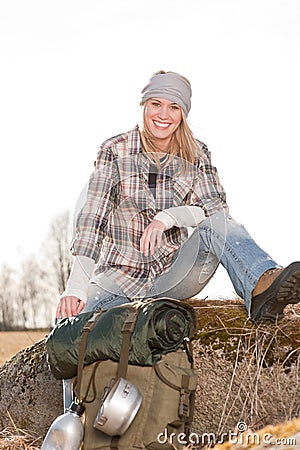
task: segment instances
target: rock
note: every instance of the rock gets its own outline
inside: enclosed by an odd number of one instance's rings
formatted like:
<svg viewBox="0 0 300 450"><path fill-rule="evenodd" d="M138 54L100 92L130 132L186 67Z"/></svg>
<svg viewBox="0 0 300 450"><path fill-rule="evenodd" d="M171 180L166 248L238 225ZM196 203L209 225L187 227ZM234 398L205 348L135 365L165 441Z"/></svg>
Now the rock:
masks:
<svg viewBox="0 0 300 450"><path fill-rule="evenodd" d="M40 435L44 436L55 417L62 413L63 408L62 399L62 383L54 378L49 369L46 359L46 352L45 341L41 340L32 346L21 351L0 367L0 425L1 429L12 424L11 419L18 428L30 430Z"/></svg>
<svg viewBox="0 0 300 450"><path fill-rule="evenodd" d="M206 301L193 299L189 301L196 309L198 316L198 333L193 342L195 361L199 374L199 385L197 391L193 437L198 437L199 443L211 433L216 441L243 421L247 426L257 430L270 423L274 424L300 416L300 394L299 371L300 349L300 307L288 308L287 317L278 324L270 324L255 326L248 320L243 304L239 300L231 301ZM41 341L20 352L0 368L0 424L2 428L11 424L9 413L17 427L30 430L44 437L52 421L63 412L62 395L62 383L54 378L50 372L47 364L45 342Z"/></svg>

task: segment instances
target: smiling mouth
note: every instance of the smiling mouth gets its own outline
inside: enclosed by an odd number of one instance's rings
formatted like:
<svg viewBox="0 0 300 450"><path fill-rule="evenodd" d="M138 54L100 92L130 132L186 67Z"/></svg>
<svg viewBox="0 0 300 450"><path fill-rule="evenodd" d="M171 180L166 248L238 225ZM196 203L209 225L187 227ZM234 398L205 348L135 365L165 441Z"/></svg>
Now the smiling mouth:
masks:
<svg viewBox="0 0 300 450"><path fill-rule="evenodd" d="M171 124L169 123L163 123L155 121L153 121L154 124L157 128L164 129L168 128Z"/></svg>

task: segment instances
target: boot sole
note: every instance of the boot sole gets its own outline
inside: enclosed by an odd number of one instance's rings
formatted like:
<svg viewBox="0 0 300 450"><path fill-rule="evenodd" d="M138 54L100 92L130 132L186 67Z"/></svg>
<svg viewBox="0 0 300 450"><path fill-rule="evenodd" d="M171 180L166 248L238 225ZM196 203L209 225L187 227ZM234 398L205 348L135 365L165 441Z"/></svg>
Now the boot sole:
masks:
<svg viewBox="0 0 300 450"><path fill-rule="evenodd" d="M300 302L300 262L295 262L286 267L282 272L274 281L267 290L253 298L252 302L259 305L251 311L251 319L256 323L267 321L275 322L277 320L283 318L283 312L285 307L289 304L295 304Z"/></svg>

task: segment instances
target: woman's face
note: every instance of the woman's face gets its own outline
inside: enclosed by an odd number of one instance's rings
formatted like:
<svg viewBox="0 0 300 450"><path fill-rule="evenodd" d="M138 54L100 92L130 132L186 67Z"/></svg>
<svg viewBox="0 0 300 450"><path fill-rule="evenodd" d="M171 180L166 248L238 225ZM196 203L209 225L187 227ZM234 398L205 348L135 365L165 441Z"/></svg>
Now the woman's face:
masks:
<svg viewBox="0 0 300 450"><path fill-rule="evenodd" d="M155 140L159 141L158 145L160 149L166 149L169 143L173 133L174 133L180 124L182 119L182 112L180 107L175 103L165 99L159 98L152 98L147 101L145 105L144 116L145 125L147 124L148 128Z"/></svg>

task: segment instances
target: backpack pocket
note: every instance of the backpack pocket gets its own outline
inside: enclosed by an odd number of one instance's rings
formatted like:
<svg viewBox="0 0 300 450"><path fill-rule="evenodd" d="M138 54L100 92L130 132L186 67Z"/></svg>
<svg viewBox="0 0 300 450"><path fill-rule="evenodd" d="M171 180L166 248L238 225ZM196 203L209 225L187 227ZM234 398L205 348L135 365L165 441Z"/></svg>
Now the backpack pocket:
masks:
<svg viewBox="0 0 300 450"><path fill-rule="evenodd" d="M94 428L94 421L101 405L101 398L106 387L111 380L117 376L118 363L109 360L95 363L85 367L83 372L82 391L84 395L85 419L85 432L83 446L84 450L112 449L129 450L143 449L154 450L170 450L175 448L179 450L183 448L183 436L188 441L188 429L193 419L193 411L194 395L197 383L197 371L192 368L185 351L181 350L165 354L155 366L145 367L132 365L128 365L127 379L139 389L143 397L141 406L135 418L128 429L122 436L113 438Z"/></svg>
<svg viewBox="0 0 300 450"><path fill-rule="evenodd" d="M181 350L163 356L161 360L153 367L153 387L150 382L144 401L150 403L149 409L147 415L147 425L140 432L140 439L147 450L170 450L175 448L179 450L183 448L182 442L185 436L188 444L188 433L192 422L194 410L194 397L197 384L197 371L190 366L186 352Z"/></svg>

